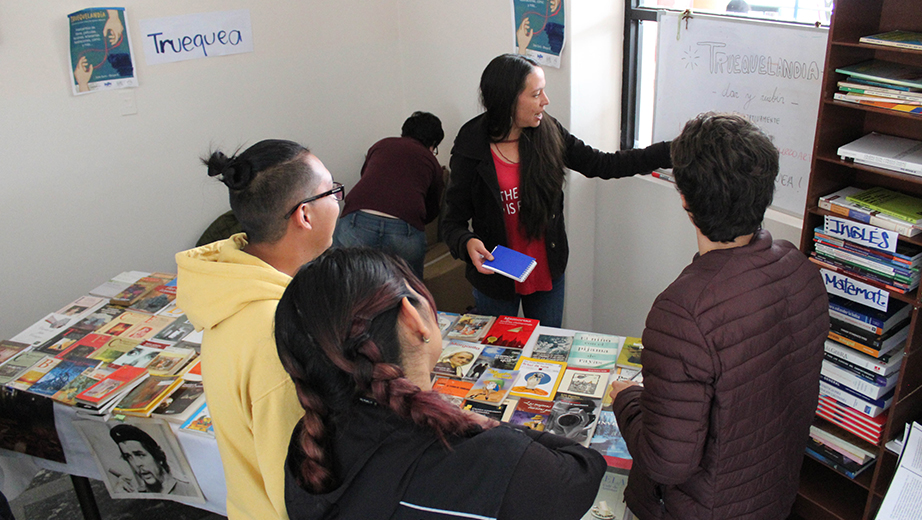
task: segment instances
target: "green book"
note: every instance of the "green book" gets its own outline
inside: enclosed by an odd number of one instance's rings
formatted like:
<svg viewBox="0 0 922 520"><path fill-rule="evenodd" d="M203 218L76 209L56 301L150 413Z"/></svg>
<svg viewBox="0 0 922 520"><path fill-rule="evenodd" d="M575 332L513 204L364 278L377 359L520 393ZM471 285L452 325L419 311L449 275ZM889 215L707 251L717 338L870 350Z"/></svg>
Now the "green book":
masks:
<svg viewBox="0 0 922 520"><path fill-rule="evenodd" d="M845 198L850 201L855 203L914 224L922 224L922 199L896 192L880 187L875 187Z"/></svg>
<svg viewBox="0 0 922 520"><path fill-rule="evenodd" d="M874 59L835 69L839 73L866 80L915 88L922 88L922 68L881 60Z"/></svg>

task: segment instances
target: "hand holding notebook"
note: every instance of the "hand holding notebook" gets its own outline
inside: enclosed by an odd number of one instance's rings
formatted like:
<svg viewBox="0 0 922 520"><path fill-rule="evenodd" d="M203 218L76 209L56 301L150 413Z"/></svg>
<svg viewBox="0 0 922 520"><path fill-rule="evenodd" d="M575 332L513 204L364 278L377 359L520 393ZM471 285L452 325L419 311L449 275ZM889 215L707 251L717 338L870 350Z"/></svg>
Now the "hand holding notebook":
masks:
<svg viewBox="0 0 922 520"><path fill-rule="evenodd" d="M519 282L524 282L537 264L536 259L498 244L491 253L493 256L493 261L483 261L483 267L513 279Z"/></svg>

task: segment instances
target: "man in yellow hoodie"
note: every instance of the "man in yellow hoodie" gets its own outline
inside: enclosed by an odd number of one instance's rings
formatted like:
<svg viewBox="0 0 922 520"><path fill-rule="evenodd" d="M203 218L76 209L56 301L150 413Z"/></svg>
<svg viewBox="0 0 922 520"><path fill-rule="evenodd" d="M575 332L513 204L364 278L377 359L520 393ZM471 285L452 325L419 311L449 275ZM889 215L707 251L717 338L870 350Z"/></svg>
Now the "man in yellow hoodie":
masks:
<svg viewBox="0 0 922 520"><path fill-rule="evenodd" d="M241 223L245 233L177 254L178 274L178 305L197 329L204 329L202 348L202 372L205 391L227 480L227 511L229 519L287 519L284 498L284 464L291 431L303 414L293 383L279 361L273 334L273 320L277 303L297 269L330 247L344 191L316 156L295 142L265 139L232 158L216 151L206 162L209 176L216 176L229 188L231 208Z"/></svg>

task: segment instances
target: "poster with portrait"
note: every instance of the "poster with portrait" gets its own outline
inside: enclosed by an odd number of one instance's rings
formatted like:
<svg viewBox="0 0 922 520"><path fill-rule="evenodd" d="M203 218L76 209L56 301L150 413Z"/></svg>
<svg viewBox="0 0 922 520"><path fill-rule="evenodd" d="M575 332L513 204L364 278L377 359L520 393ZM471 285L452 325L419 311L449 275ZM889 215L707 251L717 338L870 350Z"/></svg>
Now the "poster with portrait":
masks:
<svg viewBox="0 0 922 520"><path fill-rule="evenodd" d="M134 87L138 86L134 65L135 61L129 38L129 29L124 8L90 8L68 14L70 53L70 69L73 73L71 83L74 95L80 95L99 90L107 90Z"/></svg>
<svg viewBox="0 0 922 520"><path fill-rule="evenodd" d="M128 418L124 422L87 420L73 422L75 427L89 446L108 491L113 498L148 498L176 500L189 503L204 503L205 499L178 441L167 423L159 420Z"/></svg>
<svg viewBox="0 0 922 520"><path fill-rule="evenodd" d="M564 0L514 0L515 40L516 52L527 56L533 59L543 66L560 68L560 57L565 41L565 17Z"/></svg>

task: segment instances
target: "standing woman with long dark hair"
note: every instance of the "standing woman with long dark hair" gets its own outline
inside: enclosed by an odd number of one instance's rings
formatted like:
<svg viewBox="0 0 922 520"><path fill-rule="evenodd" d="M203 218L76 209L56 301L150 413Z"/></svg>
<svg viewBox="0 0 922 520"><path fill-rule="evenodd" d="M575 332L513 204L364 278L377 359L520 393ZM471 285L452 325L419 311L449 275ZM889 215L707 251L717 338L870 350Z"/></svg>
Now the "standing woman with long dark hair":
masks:
<svg viewBox="0 0 922 520"><path fill-rule="evenodd" d="M531 59L520 55L506 54L494 58L483 72L480 83L481 102L486 111L465 124L456 137L450 162L451 175L446 194L447 211L442 221L443 237L453 256L467 261L467 277L473 285L477 313L491 315L517 315L520 302L526 317L539 319L544 326L561 327L564 295L564 273L568 258L568 246L563 215L563 187L566 167L589 177L620 178L671 166L669 146L665 141L643 149L605 153L586 145L545 112L547 103L544 71ZM498 243L536 258L537 266L523 284L495 274L481 265L492 258L491 251Z"/></svg>
<svg viewBox="0 0 922 520"><path fill-rule="evenodd" d="M413 518L433 519L490 518L499 520L578 519L590 508L607 464L599 453L561 436L505 425L461 409L431 390L430 374L442 350L433 297L405 263L377 250L362 248L332 249L302 268L292 280L277 307L275 331L278 354L297 391L305 415L292 432L285 468L287 513L292 520L336 518L374 520Z"/></svg>

